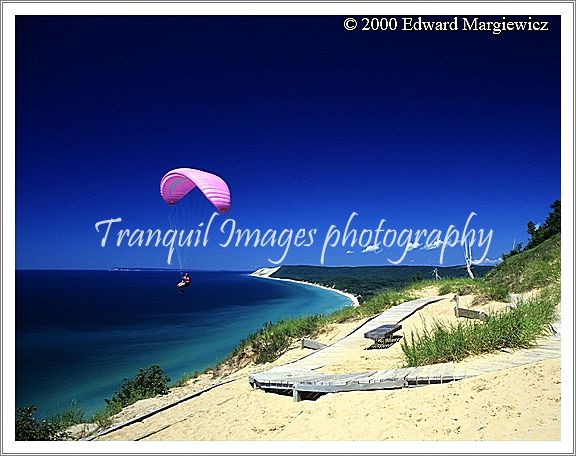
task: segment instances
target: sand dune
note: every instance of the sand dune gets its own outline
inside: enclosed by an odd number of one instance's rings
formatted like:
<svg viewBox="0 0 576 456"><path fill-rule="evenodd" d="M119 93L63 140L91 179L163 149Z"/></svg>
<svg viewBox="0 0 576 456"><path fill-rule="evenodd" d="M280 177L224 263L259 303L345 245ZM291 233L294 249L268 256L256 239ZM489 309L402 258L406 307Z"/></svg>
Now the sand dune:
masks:
<svg viewBox="0 0 576 456"><path fill-rule="evenodd" d="M560 436L560 360L550 360L458 382L400 390L344 393L326 395L315 401L294 402L288 397L251 389L244 378L214 389L195 399L102 438L108 440L389 440L558 440Z"/></svg>
<svg viewBox="0 0 576 456"><path fill-rule="evenodd" d="M293 402L291 397L251 389L247 379L247 373L292 361L311 352L295 343L291 350L273 363L258 366L248 365L219 379L205 375L191 382L187 387L176 390L166 398L143 401L124 411L124 419L154 407L159 400L168 401L223 379L232 381L149 418L99 438L105 440L429 440L560 440L560 360L556 359L504 370L447 384L426 386L399 390L352 392L325 395L314 401ZM322 372L347 372L395 367L402 361L400 346L396 345L386 350L358 350L344 357L339 365L325 366ZM430 305L403 322L404 333L421 328L425 321L454 319L452 297ZM327 327L316 339L330 343L344 336L363 322L359 321ZM506 359L514 354L495 353L484 356L487 362ZM506 304L500 303L487 303L475 309L492 311ZM472 305L471 296L461 301L461 305Z"/></svg>

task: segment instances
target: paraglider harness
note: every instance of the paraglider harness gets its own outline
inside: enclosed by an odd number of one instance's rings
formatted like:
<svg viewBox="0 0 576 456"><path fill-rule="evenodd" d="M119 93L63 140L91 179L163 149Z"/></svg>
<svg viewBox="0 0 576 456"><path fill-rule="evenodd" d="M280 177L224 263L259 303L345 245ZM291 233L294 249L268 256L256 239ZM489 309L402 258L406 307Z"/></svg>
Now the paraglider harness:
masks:
<svg viewBox="0 0 576 456"><path fill-rule="evenodd" d="M185 288L189 286L191 283L191 281L189 276L186 272L185 274L181 275L181 281L177 284L177 288L178 286L180 292L183 292Z"/></svg>

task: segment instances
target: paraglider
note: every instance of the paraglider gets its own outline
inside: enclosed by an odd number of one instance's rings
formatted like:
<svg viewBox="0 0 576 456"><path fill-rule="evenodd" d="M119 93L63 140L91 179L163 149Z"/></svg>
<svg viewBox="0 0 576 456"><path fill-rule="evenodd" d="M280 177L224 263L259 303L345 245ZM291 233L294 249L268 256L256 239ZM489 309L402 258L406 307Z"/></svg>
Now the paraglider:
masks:
<svg viewBox="0 0 576 456"><path fill-rule="evenodd" d="M216 210L220 214L226 213L230 208L231 200L229 188L225 181L217 175L197 169L187 168L176 168L166 173L161 180L160 185L160 193L164 201L172 208L181 207L181 200L190 200L190 197L186 198L195 188L198 188L204 200L207 200ZM200 213L199 207L205 207L206 205L197 200L197 206L195 211L189 207L182 210L184 218L189 218ZM181 294L191 283L189 274L186 272L177 286ZM175 211L171 214L171 223L176 230L178 222ZM181 272L184 267L178 245L177 254Z"/></svg>

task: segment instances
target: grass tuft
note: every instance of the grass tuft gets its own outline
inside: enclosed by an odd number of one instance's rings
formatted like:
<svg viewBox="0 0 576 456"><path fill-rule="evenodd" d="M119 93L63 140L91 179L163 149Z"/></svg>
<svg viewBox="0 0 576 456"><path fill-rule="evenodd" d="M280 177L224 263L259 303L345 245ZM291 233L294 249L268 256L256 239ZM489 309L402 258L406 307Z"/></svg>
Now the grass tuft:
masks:
<svg viewBox="0 0 576 456"><path fill-rule="evenodd" d="M84 410L75 403L73 403L68 409L62 412L55 414L50 417L49 421L61 429L65 429L77 424L80 424L85 422Z"/></svg>
<svg viewBox="0 0 576 456"><path fill-rule="evenodd" d="M485 322L476 321L451 323L435 322L432 328L425 328L404 338L401 345L405 356L407 367L455 361L460 361L468 356L494 351L504 348L528 348L534 345L537 339L549 333L550 324L557 318L557 309L560 299L559 288L551 287L538 296L520 303L511 310L506 310L495 313Z"/></svg>
<svg viewBox="0 0 576 456"><path fill-rule="evenodd" d="M186 385L190 380L195 379L201 375L203 373L199 371L195 371L191 374L186 374L169 386L169 388L180 387L186 386Z"/></svg>

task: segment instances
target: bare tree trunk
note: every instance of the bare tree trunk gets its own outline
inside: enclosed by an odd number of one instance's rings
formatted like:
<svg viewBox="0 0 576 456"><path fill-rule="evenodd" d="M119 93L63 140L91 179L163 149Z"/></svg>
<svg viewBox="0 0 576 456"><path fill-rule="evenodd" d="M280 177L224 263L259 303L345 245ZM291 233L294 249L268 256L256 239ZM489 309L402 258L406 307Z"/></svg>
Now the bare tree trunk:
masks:
<svg viewBox="0 0 576 456"><path fill-rule="evenodd" d="M470 278L474 279L475 278L471 268L472 268L472 250L470 245L467 240L465 243L465 258L467 270L470 277Z"/></svg>

